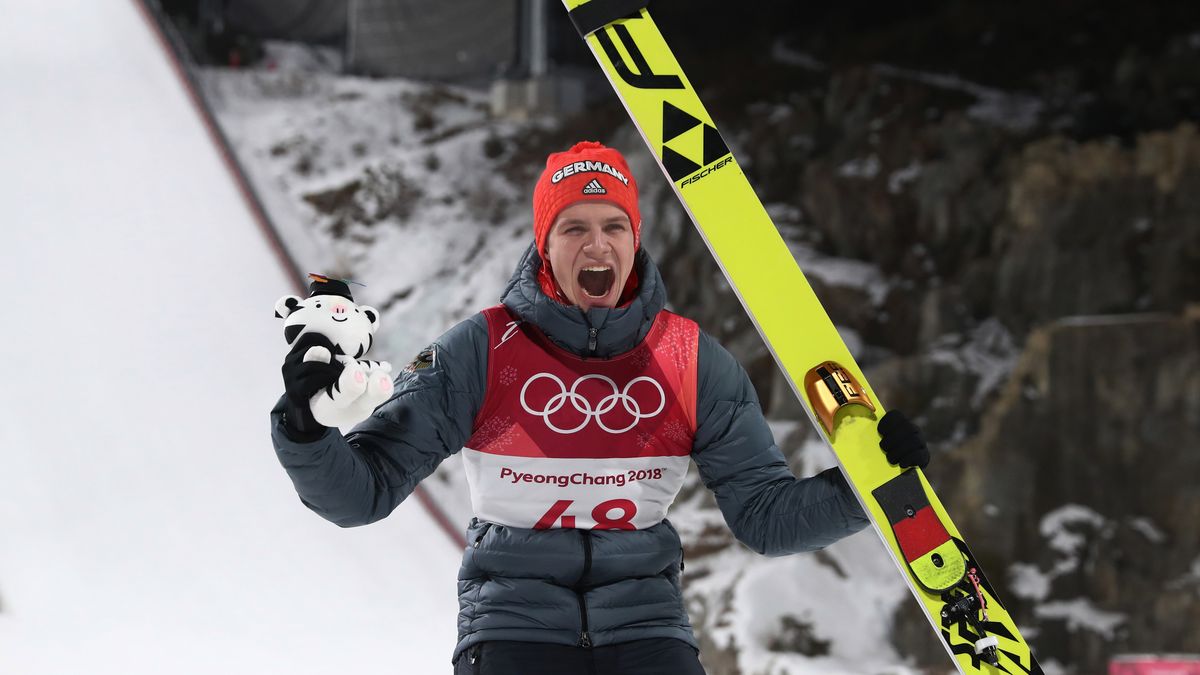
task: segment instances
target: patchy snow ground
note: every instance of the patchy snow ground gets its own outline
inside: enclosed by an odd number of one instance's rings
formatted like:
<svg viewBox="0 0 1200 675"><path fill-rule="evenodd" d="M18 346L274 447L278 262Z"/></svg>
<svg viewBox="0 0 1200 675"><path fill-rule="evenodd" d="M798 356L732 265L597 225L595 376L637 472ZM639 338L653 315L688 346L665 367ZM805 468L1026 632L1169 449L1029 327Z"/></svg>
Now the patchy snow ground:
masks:
<svg viewBox="0 0 1200 675"><path fill-rule="evenodd" d="M496 303L522 251L530 240L528 196L505 175L505 149L492 145L497 134L512 134L511 129L488 119L486 98L475 91L395 80L362 79L288 67L296 59L283 59L274 70L210 70L202 73L206 95L295 256L312 271L344 275L368 284L355 298L381 310L384 323L377 343L380 357L404 363L431 340L476 310Z"/></svg>

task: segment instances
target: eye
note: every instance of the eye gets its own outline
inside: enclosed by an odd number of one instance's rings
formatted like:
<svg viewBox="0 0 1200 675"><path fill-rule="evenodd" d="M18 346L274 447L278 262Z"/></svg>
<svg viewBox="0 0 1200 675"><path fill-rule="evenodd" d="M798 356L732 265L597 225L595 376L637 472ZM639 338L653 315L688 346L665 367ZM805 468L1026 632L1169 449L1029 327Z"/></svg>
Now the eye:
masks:
<svg viewBox="0 0 1200 675"><path fill-rule="evenodd" d="M360 313L360 310L357 308L355 308L355 312L358 313Z"/></svg>

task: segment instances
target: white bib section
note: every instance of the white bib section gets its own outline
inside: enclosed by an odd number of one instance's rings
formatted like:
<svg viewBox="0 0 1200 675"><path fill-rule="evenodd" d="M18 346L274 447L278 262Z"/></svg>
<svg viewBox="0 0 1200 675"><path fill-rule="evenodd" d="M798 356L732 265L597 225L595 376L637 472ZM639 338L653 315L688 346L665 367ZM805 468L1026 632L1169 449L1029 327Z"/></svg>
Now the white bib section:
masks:
<svg viewBox="0 0 1200 675"><path fill-rule="evenodd" d="M492 454L465 447L462 452L474 515L479 519L519 528L644 529L660 523L682 486L691 456L671 456L601 459L528 457Z"/></svg>

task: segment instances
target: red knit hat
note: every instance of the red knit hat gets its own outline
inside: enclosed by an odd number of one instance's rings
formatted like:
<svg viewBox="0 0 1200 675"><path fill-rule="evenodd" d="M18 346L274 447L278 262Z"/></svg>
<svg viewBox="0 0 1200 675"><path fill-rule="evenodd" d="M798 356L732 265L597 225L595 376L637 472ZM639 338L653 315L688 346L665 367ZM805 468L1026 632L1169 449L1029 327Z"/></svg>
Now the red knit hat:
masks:
<svg viewBox="0 0 1200 675"><path fill-rule="evenodd" d="M538 277L543 289L550 297L560 298L558 286L553 277L546 254L546 247L551 227L560 212L575 203L583 201L602 201L611 203L625 211L631 221L635 251L640 244L640 216L636 183L623 156L616 150L593 141L575 143L568 151L551 154L533 192L533 223L535 240L543 265ZM632 273L626 287L626 294L636 286L636 277Z"/></svg>

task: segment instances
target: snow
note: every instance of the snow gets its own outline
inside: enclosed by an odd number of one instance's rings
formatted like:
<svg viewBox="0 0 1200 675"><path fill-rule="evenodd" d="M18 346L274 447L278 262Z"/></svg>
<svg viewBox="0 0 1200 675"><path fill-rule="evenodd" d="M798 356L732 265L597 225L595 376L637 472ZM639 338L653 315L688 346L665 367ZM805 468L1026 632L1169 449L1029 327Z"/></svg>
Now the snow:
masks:
<svg viewBox="0 0 1200 675"><path fill-rule="evenodd" d="M811 247L791 240L788 246L798 264L802 269L806 278L814 278L829 286L860 289L869 296L874 305L879 306L885 300L890 288L886 278L878 267L865 261L823 255Z"/></svg>
<svg viewBox="0 0 1200 675"><path fill-rule="evenodd" d="M298 71L330 74L339 73L343 70L344 56L340 50L332 47L320 47L295 43L268 40L263 43L263 60L269 70Z"/></svg>
<svg viewBox="0 0 1200 675"><path fill-rule="evenodd" d="M1039 523L1039 532L1046 539L1049 547L1069 557L1077 557L1080 549L1086 542L1085 536L1076 531L1081 526L1102 527L1106 521L1103 516L1087 506L1075 504L1067 504L1045 514Z"/></svg>
<svg viewBox="0 0 1200 675"><path fill-rule="evenodd" d="M781 39L777 39L772 43L771 52L771 58L778 63L818 72L826 70L827 65L823 62L809 54L801 52L789 46Z"/></svg>
<svg viewBox="0 0 1200 675"><path fill-rule="evenodd" d="M1083 630L1094 632L1106 639L1115 638L1116 629L1127 620L1126 614L1104 611L1096 608L1092 602L1084 597L1070 600L1046 602L1035 607L1035 615L1043 620L1064 620L1069 630L1073 632Z"/></svg>
<svg viewBox="0 0 1200 675"><path fill-rule="evenodd" d="M1053 322L1054 327L1071 327L1078 328L1134 325L1161 322L1166 319L1174 319L1178 317L1167 313L1150 313L1142 313L1111 315L1079 315L1066 317L1058 319Z"/></svg>
<svg viewBox="0 0 1200 675"><path fill-rule="evenodd" d="M1045 675L1066 675L1068 672L1064 666L1061 663L1054 659L1047 659L1047 660L1039 662ZM1022 634L1025 635L1024 631Z"/></svg>
<svg viewBox="0 0 1200 675"><path fill-rule="evenodd" d="M769 559L748 569L734 587L735 601L729 637L737 644L752 647L743 651L740 663L744 671L753 673L799 675L836 675L867 672L894 675L916 673L906 667L894 665L900 660L888 644L889 627L886 621L863 624L855 613L841 610L847 604L872 609L886 616L897 602L896 589L880 584L861 585L850 583L846 576L866 573L869 565L856 570L851 556L837 556L838 566L822 565L814 555ZM785 616L816 626L814 639L829 643L829 655L805 655L762 648L770 643ZM873 533L867 532L861 542L844 542L843 548L879 546ZM863 643L879 645L869 656L862 653Z"/></svg>
<svg viewBox="0 0 1200 675"><path fill-rule="evenodd" d="M889 174L888 181L888 191L892 194L898 194L902 192L906 185L915 181L919 178L923 170L921 163L916 160L912 160L908 165Z"/></svg>
<svg viewBox="0 0 1200 675"><path fill-rule="evenodd" d="M861 361L864 357L866 346L866 342L858 331L846 326L838 325L836 329L840 337L845 344L848 350L856 361Z"/></svg>
<svg viewBox="0 0 1200 675"><path fill-rule="evenodd" d="M1144 536L1150 543L1157 544L1162 544L1167 541L1167 537L1165 533L1155 525L1153 521L1146 517L1136 517L1129 520L1130 526Z"/></svg>
<svg viewBox="0 0 1200 675"><path fill-rule="evenodd" d="M1192 580L1194 582L1200 585L1200 558L1193 561L1187 574Z"/></svg>
<svg viewBox="0 0 1200 675"><path fill-rule="evenodd" d="M1079 570L1082 550L1092 533L1108 526L1109 520L1089 507L1077 504L1066 504L1044 514L1039 524L1039 532L1046 541L1047 547L1059 555L1048 571L1027 563L1015 563L1009 566L1011 590L1016 596L1036 601L1035 614L1040 620L1065 620L1070 631L1088 630L1109 639L1113 637L1117 628L1127 620L1126 615L1099 609L1088 598L1050 599L1054 580ZM1148 518L1134 518L1129 521L1131 525L1154 543L1159 543L1166 538Z"/></svg>
<svg viewBox="0 0 1200 675"><path fill-rule="evenodd" d="M803 211L796 205L784 202L772 202L764 205L768 215L787 240L790 235L800 234L799 225L804 219Z"/></svg>
<svg viewBox="0 0 1200 675"><path fill-rule="evenodd" d="M874 70L885 76L916 81L931 86L964 93L975 97L978 101L966 110L969 117L1015 132L1027 131L1036 125L1045 107L1042 101L1034 95L1012 93L971 82L953 75L925 72L878 63Z"/></svg>
<svg viewBox="0 0 1200 675"><path fill-rule="evenodd" d="M404 363L432 340L476 310L496 303L531 235L529 198L507 174L506 151L490 158L485 151L489 141L512 130L488 119L486 95L469 90L394 79L377 80L342 76L306 69L288 70L287 63L302 61L293 55L273 71L211 69L201 73L206 93L273 219L280 226L299 261L315 270L334 270L367 284L361 300L380 309L384 326L377 341L378 358ZM313 197L349 188L354 196L332 214L316 209Z"/></svg>
<svg viewBox="0 0 1200 675"><path fill-rule="evenodd" d="M688 559L684 580L685 595L692 618L719 648L735 648L740 672L767 675L917 675L894 650L889 633L891 618L900 604L914 600L878 536L869 528L816 553L770 558L760 556L740 544ZM675 503L669 516L687 545L709 549L714 536L730 536L721 514L698 496ZM836 459L825 441L809 433L792 456L792 467L798 476L812 475L836 465ZM782 443L810 426L794 421L769 421L774 437ZM789 624L802 626L806 639L796 641L794 632L786 630ZM797 642L809 645L811 653L793 652Z"/></svg>
<svg viewBox="0 0 1200 675"><path fill-rule="evenodd" d="M1181 575L1167 582L1165 588L1172 591L1186 590L1190 590L1200 598L1200 558L1196 558L1191 564L1188 570Z"/></svg>
<svg viewBox="0 0 1200 675"><path fill-rule="evenodd" d="M803 443L797 453L801 463L797 474L801 476L811 476L837 465L837 460L828 443L821 437L811 434Z"/></svg>
<svg viewBox="0 0 1200 675"><path fill-rule="evenodd" d="M974 374L978 378L975 392L972 396L972 405L979 408L986 398L1004 382L1016 364L1019 354L1013 338L1001 322L994 318L988 318L972 329L966 341L960 345L953 344L961 339L953 334L939 339L930 351L930 360L934 363L951 365L962 371Z"/></svg>
<svg viewBox="0 0 1200 675"><path fill-rule="evenodd" d="M11 379L0 401L0 673L327 673L402 664L401 672L445 672L455 637L455 581L459 555L413 499L377 526L342 531L303 508L269 446L267 412L280 392L278 369L285 347L272 303L292 289L245 207L179 84L132 2L99 3L77 0L69 3L8 3L0 38L5 46L0 138L8 168L3 187L9 225L0 260L11 283L28 292L11 292L7 315L37 330L6 330L5 371Z"/></svg>
<svg viewBox="0 0 1200 675"><path fill-rule="evenodd" d="M1054 575L1043 572L1035 566L1025 563L1015 563L1009 566L1011 592L1019 597L1041 601L1046 599L1049 595Z"/></svg>
<svg viewBox="0 0 1200 675"><path fill-rule="evenodd" d="M881 169L881 162L877 155L872 154L864 158L859 158L848 161L839 166L837 170L839 176L853 178L871 179L878 175Z"/></svg>
<svg viewBox="0 0 1200 675"><path fill-rule="evenodd" d="M690 603L700 602L710 607L724 608L719 620L709 622L709 637L722 647L734 646L738 651L738 664L742 672L769 675L916 675L917 671L905 665L889 643L889 619L899 602L911 601L909 593L875 533L868 529L841 541L820 553L765 559L739 545L689 563L689 573L696 567L707 572L687 581ZM810 625L812 642L821 646L811 655L780 649L771 643L781 637L781 626L787 621ZM673 510L672 517L679 531L688 533L713 521L698 521L696 511L683 514Z"/></svg>

